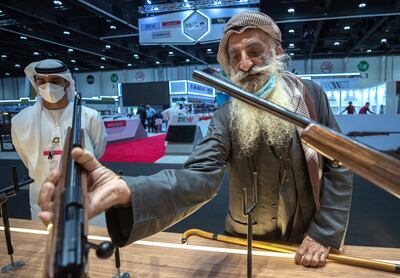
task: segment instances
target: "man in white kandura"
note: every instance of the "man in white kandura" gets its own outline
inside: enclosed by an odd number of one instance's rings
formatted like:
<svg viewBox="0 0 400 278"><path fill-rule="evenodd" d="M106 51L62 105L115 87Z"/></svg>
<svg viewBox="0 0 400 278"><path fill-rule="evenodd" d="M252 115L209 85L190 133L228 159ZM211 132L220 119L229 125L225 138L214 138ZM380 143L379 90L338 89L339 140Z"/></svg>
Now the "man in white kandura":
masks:
<svg viewBox="0 0 400 278"><path fill-rule="evenodd" d="M28 65L25 69L26 76L38 94L37 100L36 104L25 109L12 118L12 141L18 154L26 167L28 168L29 174L35 181L30 187L30 201L31 215L32 219L36 219L38 214L41 210L37 203L40 189L43 182L51 170L58 167L60 160L65 139L67 129L72 123L73 102L75 93L75 85L70 72L67 67L63 62L52 59L47 59L38 62L34 62ZM103 155L107 142L104 124L96 111L87 107L82 106L82 126L84 133L86 149L99 159Z"/></svg>

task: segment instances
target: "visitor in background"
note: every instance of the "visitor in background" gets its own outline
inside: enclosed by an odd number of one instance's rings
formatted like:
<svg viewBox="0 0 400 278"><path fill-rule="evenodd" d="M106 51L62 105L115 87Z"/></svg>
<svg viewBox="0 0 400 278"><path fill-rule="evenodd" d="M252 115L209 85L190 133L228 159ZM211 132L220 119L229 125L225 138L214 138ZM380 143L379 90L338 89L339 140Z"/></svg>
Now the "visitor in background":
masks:
<svg viewBox="0 0 400 278"><path fill-rule="evenodd" d="M377 114L373 112L369 109L369 102L365 102L367 103L359 110L359 114L367 114L367 112L371 113L372 114Z"/></svg>
<svg viewBox="0 0 400 278"><path fill-rule="evenodd" d="M353 107L351 100L348 104L348 106L339 114L345 113L343 112L347 111L347 114L356 114L356 111L354 105Z"/></svg>
<svg viewBox="0 0 400 278"><path fill-rule="evenodd" d="M146 105L146 115L148 128L148 132L154 132L154 131L155 125L154 127L155 121L155 115L156 113L155 109L150 106L151 105Z"/></svg>

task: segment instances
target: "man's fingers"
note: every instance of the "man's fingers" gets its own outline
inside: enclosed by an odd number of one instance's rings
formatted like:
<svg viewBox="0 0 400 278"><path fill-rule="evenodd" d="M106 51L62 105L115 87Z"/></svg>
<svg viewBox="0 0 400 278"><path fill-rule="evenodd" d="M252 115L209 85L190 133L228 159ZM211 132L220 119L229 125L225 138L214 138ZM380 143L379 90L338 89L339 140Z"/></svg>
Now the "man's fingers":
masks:
<svg viewBox="0 0 400 278"><path fill-rule="evenodd" d="M55 189L55 184L49 181L46 181L42 186L40 193L39 192L38 204L42 210L43 211L49 211L51 210L51 206L54 195Z"/></svg>
<svg viewBox="0 0 400 278"><path fill-rule="evenodd" d="M307 250L307 246L306 244L302 244L298 249L295 255L295 261L297 264L301 264L302 260L303 257Z"/></svg>
<svg viewBox="0 0 400 278"><path fill-rule="evenodd" d="M55 184L58 182L60 175L60 171L57 169L53 169L49 174L46 179L45 182L49 182Z"/></svg>
<svg viewBox="0 0 400 278"><path fill-rule="evenodd" d="M101 165L92 155L90 152L84 149L78 148L74 148L71 153L72 158L80 164L86 171L91 172L97 168Z"/></svg>
<svg viewBox="0 0 400 278"><path fill-rule="evenodd" d="M45 225L47 226L52 222L53 214L52 212L43 211L39 213L38 216L44 224Z"/></svg>
<svg viewBox="0 0 400 278"><path fill-rule="evenodd" d="M328 250L324 252L323 252L320 257L320 261L318 266L322 267L323 266L326 264L326 260L328 256L329 252L329 250Z"/></svg>
<svg viewBox="0 0 400 278"><path fill-rule="evenodd" d="M309 266L311 262L313 255L314 255L312 251L308 249L306 253L303 257L301 263L304 266Z"/></svg>
<svg viewBox="0 0 400 278"><path fill-rule="evenodd" d="M323 252L324 251L320 252L322 251L316 251L313 256L310 263L310 266L315 267L319 265L320 261L321 255Z"/></svg>

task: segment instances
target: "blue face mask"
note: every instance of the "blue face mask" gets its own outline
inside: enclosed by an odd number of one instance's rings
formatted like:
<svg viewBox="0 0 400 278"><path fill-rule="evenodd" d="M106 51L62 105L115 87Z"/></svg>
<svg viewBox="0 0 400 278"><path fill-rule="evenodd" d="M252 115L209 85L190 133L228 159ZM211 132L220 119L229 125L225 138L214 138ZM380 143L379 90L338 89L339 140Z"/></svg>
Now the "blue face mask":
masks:
<svg viewBox="0 0 400 278"><path fill-rule="evenodd" d="M269 80L264 84L265 85L254 94L259 97L264 99L274 90L276 83L276 79L275 74L271 74Z"/></svg>

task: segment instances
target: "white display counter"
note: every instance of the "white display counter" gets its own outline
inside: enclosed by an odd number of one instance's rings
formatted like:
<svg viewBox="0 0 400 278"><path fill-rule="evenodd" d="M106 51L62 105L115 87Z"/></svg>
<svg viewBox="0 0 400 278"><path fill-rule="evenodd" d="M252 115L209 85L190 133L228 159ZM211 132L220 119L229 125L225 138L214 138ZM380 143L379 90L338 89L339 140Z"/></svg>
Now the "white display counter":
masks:
<svg viewBox="0 0 400 278"><path fill-rule="evenodd" d="M143 127L139 118L135 118L133 119L104 119L104 123L106 128L107 136L107 141L110 142L132 139L146 138L148 136L146 132Z"/></svg>

